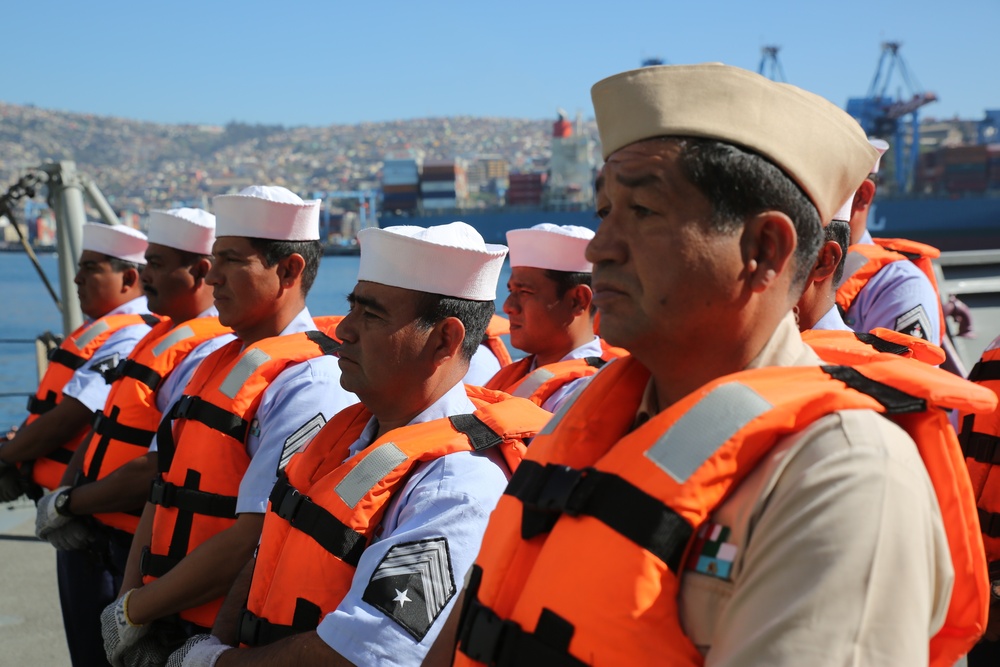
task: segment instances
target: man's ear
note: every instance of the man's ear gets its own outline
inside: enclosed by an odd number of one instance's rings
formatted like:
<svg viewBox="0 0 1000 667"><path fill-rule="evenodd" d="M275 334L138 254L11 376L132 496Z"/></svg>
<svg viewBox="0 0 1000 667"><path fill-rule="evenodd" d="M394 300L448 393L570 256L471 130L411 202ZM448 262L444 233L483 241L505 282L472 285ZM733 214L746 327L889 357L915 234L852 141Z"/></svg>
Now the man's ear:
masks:
<svg viewBox="0 0 1000 667"><path fill-rule="evenodd" d="M831 240L832 241L826 241L820 249L817 260L809 276L809 281L815 283L821 282L832 278L843 256L843 250L839 243Z"/></svg>
<svg viewBox="0 0 1000 667"><path fill-rule="evenodd" d="M302 275L304 271L306 262L302 255L294 253L278 261L277 274L283 288L290 289Z"/></svg>
<svg viewBox="0 0 1000 667"><path fill-rule="evenodd" d="M577 317L584 314L589 315L593 298L593 291L591 287L587 285L577 285L568 291L571 301L573 317Z"/></svg>
<svg viewBox="0 0 1000 667"><path fill-rule="evenodd" d="M461 354L461 349L464 343L466 330L463 323L456 317L446 317L434 327L433 353L435 365L439 366L448 360Z"/></svg>
<svg viewBox="0 0 1000 667"><path fill-rule="evenodd" d="M212 261L206 257L202 257L192 264L190 269L190 273L195 283L195 287L200 287L204 282L206 277L212 266Z"/></svg>
<svg viewBox="0 0 1000 667"><path fill-rule="evenodd" d="M745 272L751 289L756 292L761 292L771 287L784 272L793 268L792 264L797 238L794 224L787 214L777 211L766 211L753 216L746 222L741 239L741 249L745 266Z"/></svg>
<svg viewBox="0 0 1000 667"><path fill-rule="evenodd" d="M139 285L140 277L139 269L131 268L127 268L122 273L122 293L129 291Z"/></svg>

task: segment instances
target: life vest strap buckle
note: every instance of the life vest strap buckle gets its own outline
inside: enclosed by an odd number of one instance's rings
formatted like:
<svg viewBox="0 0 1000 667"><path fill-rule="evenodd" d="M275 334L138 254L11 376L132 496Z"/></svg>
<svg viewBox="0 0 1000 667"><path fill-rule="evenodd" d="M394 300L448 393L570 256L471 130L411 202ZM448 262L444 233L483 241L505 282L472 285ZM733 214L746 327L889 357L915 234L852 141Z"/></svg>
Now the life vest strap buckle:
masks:
<svg viewBox="0 0 1000 667"><path fill-rule="evenodd" d="M582 504L575 494L584 475L585 472L566 466L548 464L545 469L547 478L533 503L524 503L534 509L543 511L560 512L573 516L577 515Z"/></svg>
<svg viewBox="0 0 1000 667"><path fill-rule="evenodd" d="M461 630L460 643L461 649L470 659L490 665L502 664L498 654L507 643L503 640L509 629L519 629L516 623L502 619L490 608L473 599L470 603L465 622Z"/></svg>
<svg viewBox="0 0 1000 667"><path fill-rule="evenodd" d="M184 394L176 403L171 411L173 418L186 418L197 399L196 396Z"/></svg>
<svg viewBox="0 0 1000 667"><path fill-rule="evenodd" d="M168 483L161 478L156 478L151 485L149 499L150 503L166 508L172 507L176 498L176 489L175 485Z"/></svg>
<svg viewBox="0 0 1000 667"><path fill-rule="evenodd" d="M305 498L299 491L289 484L286 484L282 494L277 503L272 500L272 509L278 516L294 525L296 517Z"/></svg>

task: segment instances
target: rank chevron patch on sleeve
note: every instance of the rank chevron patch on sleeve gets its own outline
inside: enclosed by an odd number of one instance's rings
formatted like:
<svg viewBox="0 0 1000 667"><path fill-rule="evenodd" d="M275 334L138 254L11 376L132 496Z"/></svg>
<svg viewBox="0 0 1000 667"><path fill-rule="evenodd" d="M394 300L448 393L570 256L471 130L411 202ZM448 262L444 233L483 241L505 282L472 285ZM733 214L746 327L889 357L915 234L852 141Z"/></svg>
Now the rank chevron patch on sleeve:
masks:
<svg viewBox="0 0 1000 667"><path fill-rule="evenodd" d="M422 640L437 617L455 594L456 590L453 577L447 540L443 537L393 545L373 573L361 599L382 611L400 625L418 641Z"/></svg>
<svg viewBox="0 0 1000 667"><path fill-rule="evenodd" d="M922 339L930 340L930 318L922 305L918 305L897 318L894 329L899 332Z"/></svg>

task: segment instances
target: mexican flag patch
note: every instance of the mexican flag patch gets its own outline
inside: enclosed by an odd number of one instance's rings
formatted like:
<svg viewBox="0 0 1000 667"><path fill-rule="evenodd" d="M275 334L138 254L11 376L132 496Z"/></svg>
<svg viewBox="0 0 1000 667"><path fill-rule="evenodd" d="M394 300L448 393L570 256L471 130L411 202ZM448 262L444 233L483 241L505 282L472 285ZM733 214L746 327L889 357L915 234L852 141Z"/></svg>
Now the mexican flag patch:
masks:
<svg viewBox="0 0 1000 667"><path fill-rule="evenodd" d="M716 578L727 580L730 578L730 572L737 553L736 545L727 541L730 535L730 528L713 522L706 522L700 527L686 563L686 569Z"/></svg>

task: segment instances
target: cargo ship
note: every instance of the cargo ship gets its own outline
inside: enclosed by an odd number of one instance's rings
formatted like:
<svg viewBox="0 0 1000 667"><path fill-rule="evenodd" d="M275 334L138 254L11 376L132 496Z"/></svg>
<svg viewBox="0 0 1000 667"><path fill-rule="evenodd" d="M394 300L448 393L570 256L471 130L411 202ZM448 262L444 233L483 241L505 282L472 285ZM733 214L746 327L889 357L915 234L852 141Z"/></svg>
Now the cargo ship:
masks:
<svg viewBox="0 0 1000 667"><path fill-rule="evenodd" d="M387 155L382 174L381 207L377 224L384 226L398 224L435 225L461 220L473 225L489 243L503 243L507 230L529 227L542 222L596 228L598 222L593 209L593 183L600 165L595 140L584 135L579 118L574 126L561 111L552 131L552 158L545 171L510 172L506 162L490 156L423 163L418 156ZM919 135L920 148L915 169L904 190L897 183L893 155L887 158L869 225L875 236L908 238L948 250L1000 248L1000 116L1000 110L988 110L983 121L926 121Z"/></svg>

